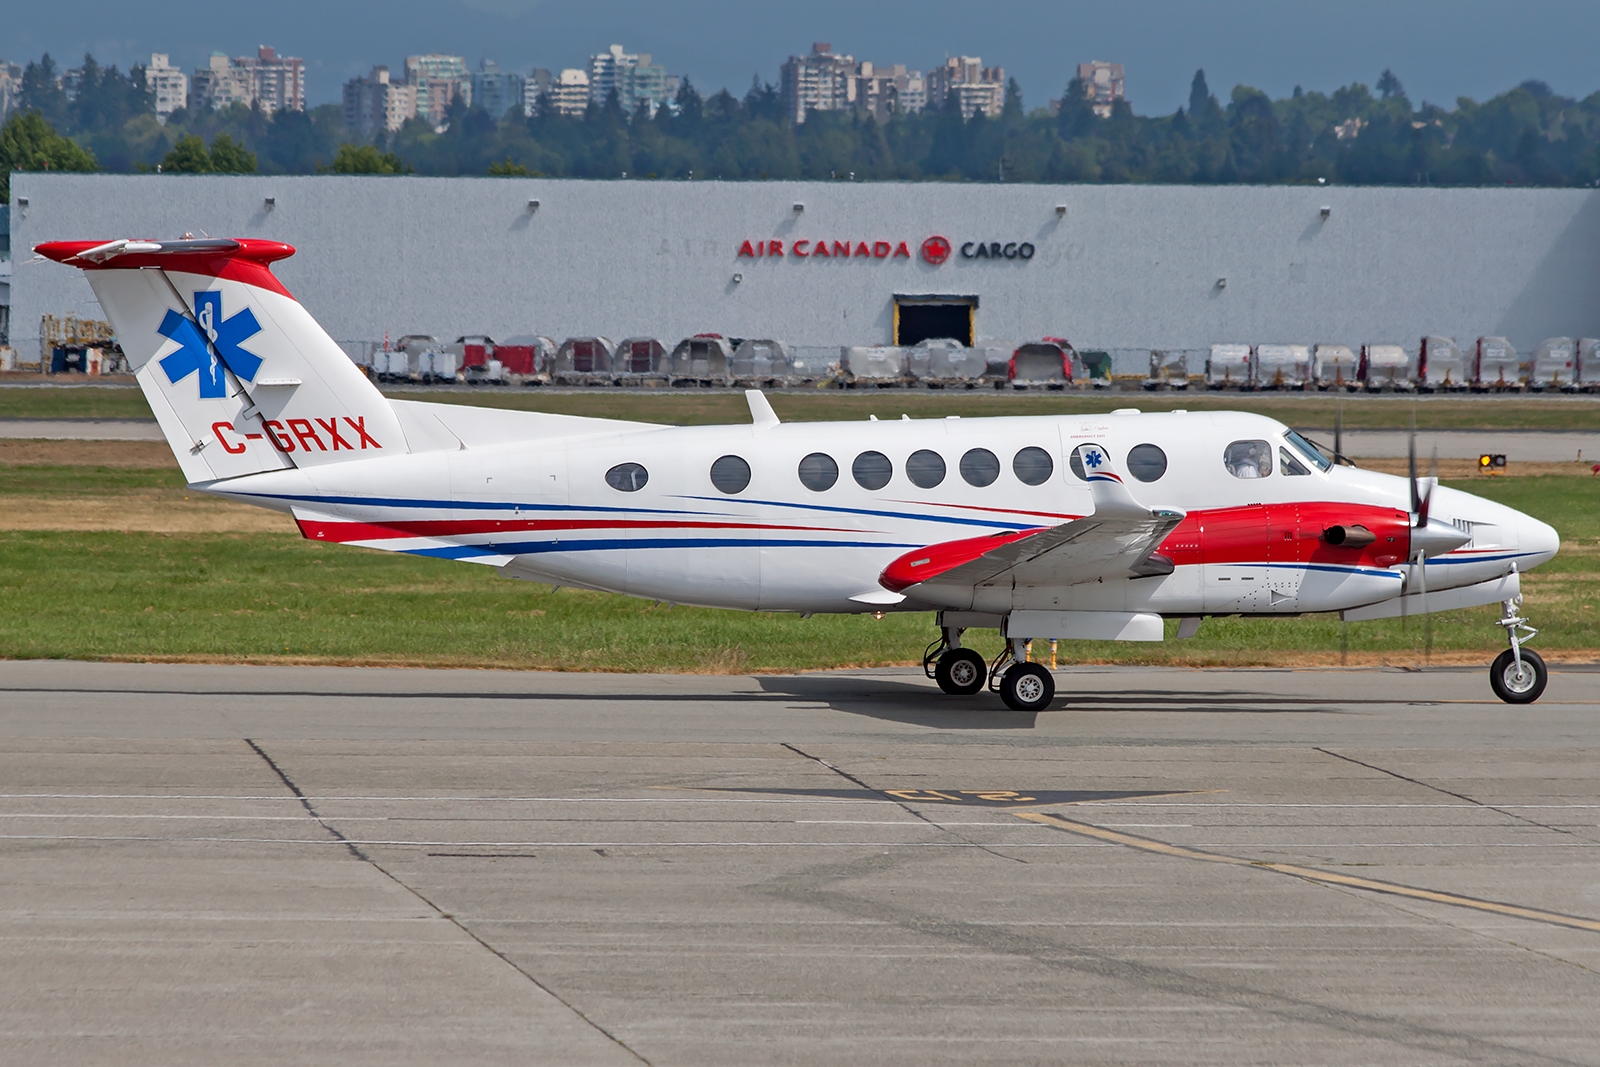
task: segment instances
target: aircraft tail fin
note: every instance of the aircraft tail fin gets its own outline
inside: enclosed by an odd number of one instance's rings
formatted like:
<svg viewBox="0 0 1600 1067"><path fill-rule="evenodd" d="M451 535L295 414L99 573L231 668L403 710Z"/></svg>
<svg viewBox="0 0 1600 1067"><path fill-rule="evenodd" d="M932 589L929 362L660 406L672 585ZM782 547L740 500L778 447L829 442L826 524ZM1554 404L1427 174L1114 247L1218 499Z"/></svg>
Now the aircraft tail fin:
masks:
<svg viewBox="0 0 1600 1067"><path fill-rule="evenodd" d="M253 239L187 239L175 241L58 241L38 245L34 251L52 260L83 269L187 479L196 484L289 467L304 467L408 451L405 435L389 402L274 276L269 265L295 253L286 243Z"/></svg>

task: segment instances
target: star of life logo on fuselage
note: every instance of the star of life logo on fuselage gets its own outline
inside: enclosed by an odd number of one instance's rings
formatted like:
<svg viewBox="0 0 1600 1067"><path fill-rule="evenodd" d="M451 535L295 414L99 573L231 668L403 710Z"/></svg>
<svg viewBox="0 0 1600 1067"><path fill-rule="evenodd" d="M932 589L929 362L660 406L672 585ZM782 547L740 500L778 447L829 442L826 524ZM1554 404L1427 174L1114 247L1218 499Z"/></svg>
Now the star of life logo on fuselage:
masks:
<svg viewBox="0 0 1600 1067"><path fill-rule="evenodd" d="M160 359L159 364L174 386L193 373L198 376L200 398L223 398L227 395L225 368L244 381L252 381L264 360L239 346L243 342L261 331L261 326L248 306L225 319L222 315L222 293L215 291L197 291L194 295L195 319L169 309L157 330L161 335L179 344L178 350Z"/></svg>

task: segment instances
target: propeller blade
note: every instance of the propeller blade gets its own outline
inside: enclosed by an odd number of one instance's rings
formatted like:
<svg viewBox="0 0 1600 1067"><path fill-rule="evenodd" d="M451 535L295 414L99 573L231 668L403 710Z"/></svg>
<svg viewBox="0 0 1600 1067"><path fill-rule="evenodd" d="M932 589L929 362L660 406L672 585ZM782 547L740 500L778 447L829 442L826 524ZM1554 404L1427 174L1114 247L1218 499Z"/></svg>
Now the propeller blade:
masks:
<svg viewBox="0 0 1600 1067"><path fill-rule="evenodd" d="M1410 510L1414 516L1420 512L1421 504L1418 477L1416 447L1416 416L1413 408L1408 444L1408 474L1411 503ZM1421 521L1414 525L1425 525Z"/></svg>
<svg viewBox="0 0 1600 1067"><path fill-rule="evenodd" d="M1431 665L1431 651L1433 636L1431 615L1428 614L1426 579L1426 555L1419 554L1419 606L1423 616L1425 645L1425 665Z"/></svg>
<svg viewBox="0 0 1600 1067"><path fill-rule="evenodd" d="M1430 472L1425 487L1425 492L1422 493L1418 510L1417 527L1426 527L1429 522L1429 512L1432 493L1437 484L1438 474L1438 466L1437 445L1433 449L1430 465Z"/></svg>
<svg viewBox="0 0 1600 1067"><path fill-rule="evenodd" d="M1342 399L1337 402L1334 432L1334 454L1336 461L1343 456L1342 439L1343 417L1343 405Z"/></svg>

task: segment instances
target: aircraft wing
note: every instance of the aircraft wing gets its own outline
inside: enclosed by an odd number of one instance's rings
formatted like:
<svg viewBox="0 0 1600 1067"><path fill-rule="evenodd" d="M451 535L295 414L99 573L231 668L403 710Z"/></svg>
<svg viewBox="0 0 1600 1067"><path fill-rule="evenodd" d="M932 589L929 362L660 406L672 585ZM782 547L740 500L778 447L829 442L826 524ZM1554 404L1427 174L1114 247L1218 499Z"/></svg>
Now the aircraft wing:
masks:
<svg viewBox="0 0 1600 1067"><path fill-rule="evenodd" d="M1010 577L1016 585L1041 586L1078 584L1104 578L1122 578L1166 574L1173 570L1172 562L1154 552L1186 515L1181 509L1148 508L1136 503L1116 474L1096 471L1088 478L1096 509L1093 514L1045 529L943 543L905 554L886 567L879 582L896 593L929 582L942 586L971 587Z"/></svg>

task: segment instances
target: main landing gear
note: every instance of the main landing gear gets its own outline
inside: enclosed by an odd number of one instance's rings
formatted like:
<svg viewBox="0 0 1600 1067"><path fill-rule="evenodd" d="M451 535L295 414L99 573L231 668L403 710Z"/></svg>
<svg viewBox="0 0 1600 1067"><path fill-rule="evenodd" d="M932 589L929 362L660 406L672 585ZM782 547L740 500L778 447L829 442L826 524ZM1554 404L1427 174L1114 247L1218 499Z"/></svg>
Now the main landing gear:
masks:
<svg viewBox="0 0 1600 1067"><path fill-rule="evenodd" d="M940 638L928 647L923 658L924 673L935 680L944 692L953 695L975 695L986 687L998 692L1006 706L1014 711L1037 712L1049 707L1055 696L1055 685L1052 673L1042 665L1026 662L1025 641L1012 638L992 665L986 664L980 653L960 646L961 630L945 627Z"/></svg>
<svg viewBox="0 0 1600 1067"><path fill-rule="evenodd" d="M1521 646L1523 641L1536 635L1538 631L1527 624L1527 619L1516 614L1521 600L1520 596L1503 601L1503 616L1495 625L1505 628L1510 646L1495 659L1490 670L1490 681L1493 691L1502 701L1513 704L1527 704L1536 701L1545 689L1548 679L1548 672L1544 662L1538 654Z"/></svg>

